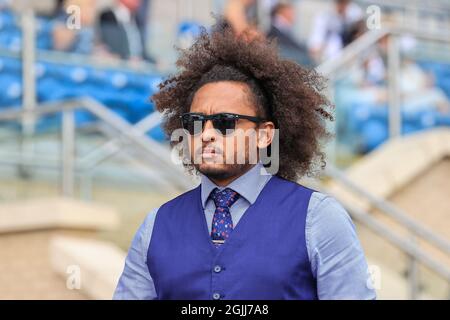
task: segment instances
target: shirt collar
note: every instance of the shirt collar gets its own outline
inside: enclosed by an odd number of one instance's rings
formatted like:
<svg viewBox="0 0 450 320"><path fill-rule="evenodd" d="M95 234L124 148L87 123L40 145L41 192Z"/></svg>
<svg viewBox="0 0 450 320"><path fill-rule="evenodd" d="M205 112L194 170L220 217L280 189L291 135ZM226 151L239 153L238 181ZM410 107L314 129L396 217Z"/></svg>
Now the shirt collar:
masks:
<svg viewBox="0 0 450 320"><path fill-rule="evenodd" d="M203 208L205 208L210 194L214 188L219 188L219 190L226 188L230 188L239 193L239 195L247 200L251 205L255 202L261 191L267 182L272 176L264 167L262 163L258 163L252 167L252 168L225 187L218 186L213 182L206 176L200 173L201 179L201 197Z"/></svg>

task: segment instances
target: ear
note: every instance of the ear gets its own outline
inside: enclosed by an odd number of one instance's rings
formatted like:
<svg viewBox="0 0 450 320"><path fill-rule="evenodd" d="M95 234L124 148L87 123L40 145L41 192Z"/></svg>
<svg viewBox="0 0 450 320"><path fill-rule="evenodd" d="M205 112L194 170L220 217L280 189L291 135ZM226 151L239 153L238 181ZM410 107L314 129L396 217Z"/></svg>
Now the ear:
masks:
<svg viewBox="0 0 450 320"><path fill-rule="evenodd" d="M275 130L275 126L273 122L269 121L262 123L258 129L258 136L257 145L259 149L262 149L268 147L272 142L274 136Z"/></svg>

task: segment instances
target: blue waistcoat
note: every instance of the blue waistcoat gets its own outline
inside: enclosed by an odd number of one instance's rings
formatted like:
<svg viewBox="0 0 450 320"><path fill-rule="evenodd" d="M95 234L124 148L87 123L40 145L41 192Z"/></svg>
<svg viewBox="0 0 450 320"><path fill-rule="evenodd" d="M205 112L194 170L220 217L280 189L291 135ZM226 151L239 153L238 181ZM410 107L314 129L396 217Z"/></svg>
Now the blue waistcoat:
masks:
<svg viewBox="0 0 450 320"><path fill-rule="evenodd" d="M201 202L201 185L177 197L161 206L157 214L147 255L147 265L155 286L158 299L275 299L317 299L316 282L312 274L305 239L305 223L309 200L313 190L274 175L264 187L256 200L246 211L224 244L217 249L211 240Z"/></svg>

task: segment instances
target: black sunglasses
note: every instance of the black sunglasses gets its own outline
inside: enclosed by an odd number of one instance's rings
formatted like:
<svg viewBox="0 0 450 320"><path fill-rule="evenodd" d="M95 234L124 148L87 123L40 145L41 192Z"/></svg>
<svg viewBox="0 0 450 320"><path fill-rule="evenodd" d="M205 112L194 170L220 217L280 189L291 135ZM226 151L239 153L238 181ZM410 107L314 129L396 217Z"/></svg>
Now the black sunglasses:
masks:
<svg viewBox="0 0 450 320"><path fill-rule="evenodd" d="M213 125L214 129L218 130L223 135L230 133L236 128L236 124L237 120L241 119L245 119L256 123L260 123L266 121L265 119L259 117L243 115L231 113L221 113L209 115L205 115L201 113L185 113L180 116L183 128L188 131L190 135L198 134L203 132L205 125L208 120L211 120ZM201 131L200 132L196 132L200 127L196 128L194 123L201 123Z"/></svg>

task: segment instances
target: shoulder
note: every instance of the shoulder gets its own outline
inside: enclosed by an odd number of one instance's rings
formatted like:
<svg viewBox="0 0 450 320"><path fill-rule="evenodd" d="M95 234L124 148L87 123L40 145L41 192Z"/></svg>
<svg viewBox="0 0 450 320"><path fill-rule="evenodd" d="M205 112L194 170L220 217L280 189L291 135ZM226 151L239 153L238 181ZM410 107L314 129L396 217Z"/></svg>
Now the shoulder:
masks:
<svg viewBox="0 0 450 320"><path fill-rule="evenodd" d="M325 219L331 222L347 221L350 220L350 216L342 204L335 198L331 195L314 190L311 195L308 207L308 215L310 215L311 220L315 221Z"/></svg>
<svg viewBox="0 0 450 320"><path fill-rule="evenodd" d="M319 191L313 190L310 201L309 206L309 210L314 211L316 211L324 208L325 207L332 208L336 208L343 209L343 207L341 203L335 198L331 195Z"/></svg>
<svg viewBox="0 0 450 320"><path fill-rule="evenodd" d="M351 241L356 239L356 232L355 227L351 218L347 211L344 207L337 199L330 195L317 191L312 193L308 207L306 226L307 232L312 242L319 242L331 240L338 240L342 241L347 240Z"/></svg>
<svg viewBox="0 0 450 320"><path fill-rule="evenodd" d="M157 214L159 210L159 206L150 211L145 218L138 231L138 234L140 234L140 241L141 241L144 248L147 248L150 241Z"/></svg>
<svg viewBox="0 0 450 320"><path fill-rule="evenodd" d="M197 187L182 194L165 203L159 207L152 209L146 216L143 222L139 228L137 232L132 244L141 246L143 248L148 248L152 237L153 231L157 218L163 210L164 207L170 203L184 198L186 195L194 193L198 187Z"/></svg>
<svg viewBox="0 0 450 320"><path fill-rule="evenodd" d="M190 207L196 204L196 201L201 202L200 197L201 199L200 190L201 186L200 185L196 187L181 194L162 204L158 209L158 217L164 216L164 219L171 219L184 214L185 210Z"/></svg>
<svg viewBox="0 0 450 320"><path fill-rule="evenodd" d="M317 192L317 191L295 181L288 180L284 178L277 175L274 175L272 178L277 185L277 187L280 186L284 186L287 188L298 191L303 191L311 193Z"/></svg>
<svg viewBox="0 0 450 320"><path fill-rule="evenodd" d="M174 205L178 203L182 203L188 201L190 201L197 196L200 196L200 193L201 185L198 185L198 186L183 193L177 196L166 202L160 207L161 209Z"/></svg>

